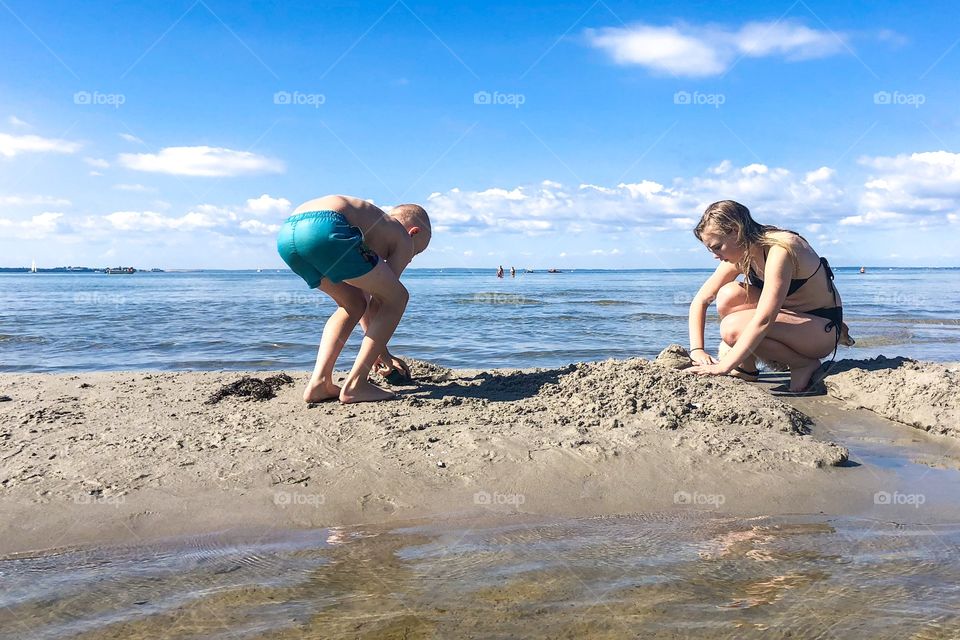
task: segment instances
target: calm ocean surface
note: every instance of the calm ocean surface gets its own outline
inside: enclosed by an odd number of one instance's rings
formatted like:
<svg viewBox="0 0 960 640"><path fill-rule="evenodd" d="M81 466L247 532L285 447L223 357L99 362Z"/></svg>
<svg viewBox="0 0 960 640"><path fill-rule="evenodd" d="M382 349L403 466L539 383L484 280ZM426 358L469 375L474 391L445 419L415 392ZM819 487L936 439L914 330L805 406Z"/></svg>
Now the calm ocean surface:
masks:
<svg viewBox="0 0 960 640"><path fill-rule="evenodd" d="M83 274L0 274L0 372L36 372L114 370L259 370L312 368L321 331L333 303L321 293L309 290L290 272L210 271L123 275ZM455 368L546 367L607 358L652 357L671 341L687 345L686 316L690 299L710 272L706 270L570 271L558 274L522 273L498 281L492 269L425 269L408 271L403 278L412 298L390 350ZM841 349L837 358L899 355L930 360L960 360L960 268L873 268L863 275L853 268L835 269L855 347ZM337 368L349 368L361 335L358 329ZM715 317L708 327L708 345L716 345L720 337Z"/></svg>

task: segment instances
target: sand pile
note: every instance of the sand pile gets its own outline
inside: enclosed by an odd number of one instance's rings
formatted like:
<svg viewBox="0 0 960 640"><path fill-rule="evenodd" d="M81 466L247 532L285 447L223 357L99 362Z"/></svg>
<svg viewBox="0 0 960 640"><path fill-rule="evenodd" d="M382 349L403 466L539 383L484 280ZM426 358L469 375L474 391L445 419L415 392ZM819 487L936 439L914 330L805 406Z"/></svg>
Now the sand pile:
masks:
<svg viewBox="0 0 960 640"><path fill-rule="evenodd" d="M809 436L809 418L756 387L732 378L703 378L676 369L684 360L678 351L655 362L639 359L574 365L550 370L456 371L409 359L415 383L399 387L397 401L355 405L328 402L307 407L301 396L310 373L278 374L222 372L47 374L0 375L0 389L13 400L0 403L0 523L0 545L31 549L40 531L54 536L105 535L109 531L143 534L257 522L303 526L383 520L397 514L431 514L485 508L476 495L524 496L523 508L538 513L619 513L675 507L675 492L723 493L727 509L793 510L799 505L793 483L805 483L808 509L820 509L824 491L810 492L809 487L835 482L816 469L840 464L848 458L845 448Z"/></svg>
<svg viewBox="0 0 960 640"><path fill-rule="evenodd" d="M655 360L655 363L676 370L682 370L690 367L693 363L687 350L679 344L671 344L660 353Z"/></svg>
<svg viewBox="0 0 960 640"><path fill-rule="evenodd" d="M4 388L15 400L0 404L0 489L29 489L34 497L67 496L86 488L121 492L163 483L162 479L184 475L212 479L272 477L276 483L288 483L310 476L313 467L334 468L342 460L368 460L387 467L459 462L465 474L476 465L475 456L505 457L490 441L509 442L510 455L523 460L531 450L578 450L596 457L612 456L660 445L765 471L791 465L821 467L841 464L848 457L845 448L809 436L809 418L759 389L734 379L696 377L655 361L633 360L571 365L560 369L528 371L453 371L415 360L409 360L416 384L399 388L400 398L395 402L344 406L333 401L308 409L299 398L308 373L297 373L291 385L284 374L256 383L248 376L228 373L88 374L81 376L25 375L4 376ZM254 403L242 394L250 390L277 397Z"/></svg>
<svg viewBox="0 0 960 640"><path fill-rule="evenodd" d="M577 364L561 369L526 372L482 372L469 377L462 376L430 390L429 394L413 389L403 402L418 408L437 407L438 419L407 425L417 430L444 424L478 423L495 433L507 433L528 439L536 446L580 447L589 444L605 452L640 446L644 440L662 440L731 462L748 463L768 470L785 462L817 467L834 466L847 461L847 451L843 447L809 438L810 419L763 391L736 380L724 378L703 378L675 371L690 364L683 348L671 346L654 362L641 359Z"/></svg>
<svg viewBox="0 0 960 640"><path fill-rule="evenodd" d="M428 362L414 359L410 359L407 363L410 369L411 377L415 383L432 382L442 382L448 380L454 375L451 369Z"/></svg>
<svg viewBox="0 0 960 640"><path fill-rule="evenodd" d="M830 395L859 407L868 409L884 417L933 433L960 438L960 366L917 361L901 357L891 358L880 356L869 360L843 360L834 364L825 380L825 384Z"/></svg>

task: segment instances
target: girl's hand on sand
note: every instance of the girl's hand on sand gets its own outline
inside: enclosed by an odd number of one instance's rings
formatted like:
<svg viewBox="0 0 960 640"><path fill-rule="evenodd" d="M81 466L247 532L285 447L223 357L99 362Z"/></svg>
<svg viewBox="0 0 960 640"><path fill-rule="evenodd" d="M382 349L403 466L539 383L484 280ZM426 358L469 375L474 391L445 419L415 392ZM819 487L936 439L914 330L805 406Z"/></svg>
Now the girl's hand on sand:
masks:
<svg viewBox="0 0 960 640"><path fill-rule="evenodd" d="M691 359L695 365L703 365L716 364L718 361L714 359L711 355L702 349L698 349L689 354Z"/></svg>
<svg viewBox="0 0 960 640"><path fill-rule="evenodd" d="M698 375L726 375L730 372L725 366L718 363L713 364L697 364L689 368L688 370Z"/></svg>

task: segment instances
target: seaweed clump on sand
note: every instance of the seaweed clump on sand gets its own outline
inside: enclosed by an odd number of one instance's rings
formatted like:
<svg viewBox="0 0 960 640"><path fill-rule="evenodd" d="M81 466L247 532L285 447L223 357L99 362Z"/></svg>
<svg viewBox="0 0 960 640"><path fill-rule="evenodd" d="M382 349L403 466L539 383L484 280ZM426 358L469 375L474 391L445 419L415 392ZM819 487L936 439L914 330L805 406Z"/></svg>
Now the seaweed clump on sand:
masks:
<svg viewBox="0 0 960 640"><path fill-rule="evenodd" d="M249 376L245 376L231 383L224 385L209 397L205 404L215 404L227 397L234 396L262 401L274 398L276 390L285 385L294 383L289 375L282 373L263 379Z"/></svg>

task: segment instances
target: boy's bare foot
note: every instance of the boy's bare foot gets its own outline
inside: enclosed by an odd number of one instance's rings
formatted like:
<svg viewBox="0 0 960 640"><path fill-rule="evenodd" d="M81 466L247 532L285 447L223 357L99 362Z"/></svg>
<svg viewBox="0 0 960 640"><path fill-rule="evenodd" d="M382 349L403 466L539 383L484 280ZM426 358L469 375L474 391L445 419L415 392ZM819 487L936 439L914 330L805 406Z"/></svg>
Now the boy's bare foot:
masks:
<svg viewBox="0 0 960 640"><path fill-rule="evenodd" d="M363 402L371 402L394 399L396 395L392 392L381 388L368 382L358 382L349 388L345 385L339 395L340 402L345 404Z"/></svg>
<svg viewBox="0 0 960 640"><path fill-rule="evenodd" d="M341 391L340 387L328 381L323 380L319 381L310 380L304 392L303 397L304 401L308 403L318 403L339 398Z"/></svg>
<svg viewBox="0 0 960 640"><path fill-rule="evenodd" d="M806 391L815 372L820 368L821 364L820 360L813 360L810 364L802 367L790 369L791 379L789 389L792 392L801 392Z"/></svg>

